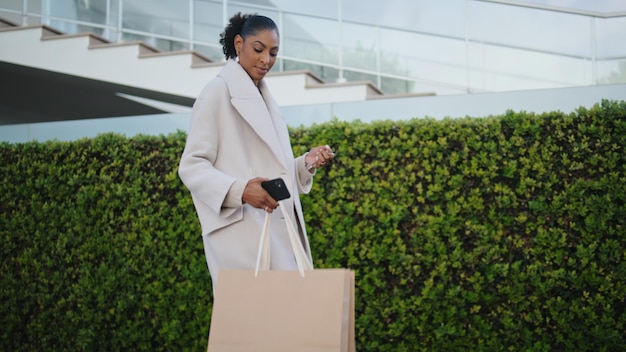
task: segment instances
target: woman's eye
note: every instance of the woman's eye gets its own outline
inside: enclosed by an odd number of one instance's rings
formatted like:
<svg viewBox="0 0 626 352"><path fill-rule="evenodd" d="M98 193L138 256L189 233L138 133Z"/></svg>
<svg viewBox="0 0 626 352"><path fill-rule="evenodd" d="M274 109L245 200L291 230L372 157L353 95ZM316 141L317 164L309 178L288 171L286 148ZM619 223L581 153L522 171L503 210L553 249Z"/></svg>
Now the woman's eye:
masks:
<svg viewBox="0 0 626 352"><path fill-rule="evenodd" d="M255 52L260 53L262 52L262 49L259 49L255 48L255 50L254 48Z"/></svg>
<svg viewBox="0 0 626 352"><path fill-rule="evenodd" d="M270 52L270 56L275 57L277 56L277 52Z"/></svg>

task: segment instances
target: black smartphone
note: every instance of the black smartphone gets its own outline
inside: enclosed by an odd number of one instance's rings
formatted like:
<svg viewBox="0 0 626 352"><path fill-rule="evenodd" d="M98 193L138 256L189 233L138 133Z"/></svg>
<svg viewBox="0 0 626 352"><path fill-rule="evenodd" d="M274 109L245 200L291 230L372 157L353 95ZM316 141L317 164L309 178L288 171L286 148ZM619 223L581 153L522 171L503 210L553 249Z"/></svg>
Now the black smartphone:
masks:
<svg viewBox="0 0 626 352"><path fill-rule="evenodd" d="M264 189L277 201L289 198L290 194L286 185L282 178L277 178L271 180L262 182L261 184Z"/></svg>

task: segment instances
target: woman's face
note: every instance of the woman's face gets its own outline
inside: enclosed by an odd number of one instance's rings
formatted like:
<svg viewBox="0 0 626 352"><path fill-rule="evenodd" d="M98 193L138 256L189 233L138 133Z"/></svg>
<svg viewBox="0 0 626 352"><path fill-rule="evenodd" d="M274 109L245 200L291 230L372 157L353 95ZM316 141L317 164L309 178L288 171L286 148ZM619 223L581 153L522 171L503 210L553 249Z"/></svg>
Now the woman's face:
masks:
<svg viewBox="0 0 626 352"><path fill-rule="evenodd" d="M274 30L259 30L256 34L248 36L245 40L238 34L235 38L235 47L238 53L240 64L252 79L255 85L268 73L275 63L279 47L279 40L278 33Z"/></svg>

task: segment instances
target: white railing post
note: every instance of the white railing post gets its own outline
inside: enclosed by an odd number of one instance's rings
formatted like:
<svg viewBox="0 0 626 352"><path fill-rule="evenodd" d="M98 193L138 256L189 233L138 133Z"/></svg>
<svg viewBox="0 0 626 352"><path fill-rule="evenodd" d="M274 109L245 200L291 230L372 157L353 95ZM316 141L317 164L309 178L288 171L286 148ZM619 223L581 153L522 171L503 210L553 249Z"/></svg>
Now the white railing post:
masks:
<svg viewBox="0 0 626 352"><path fill-rule="evenodd" d="M23 2L22 11L22 25L26 26L27 24L28 26L28 0L24 0Z"/></svg>
<svg viewBox="0 0 626 352"><path fill-rule="evenodd" d="M122 42L123 36L122 38L123 22L123 0L119 0L118 7L119 5L118 12L117 35L117 41L115 41L119 43Z"/></svg>
<svg viewBox="0 0 626 352"><path fill-rule="evenodd" d="M346 81L343 75L344 70L343 61L343 32L342 9L342 1L338 0L337 3L338 4L337 11L338 16L339 34L338 62L339 66L338 77L337 82L342 83Z"/></svg>
<svg viewBox="0 0 626 352"><path fill-rule="evenodd" d="M591 77L592 85L597 85L598 83L597 55L597 40L596 21L596 17L591 15L590 20L591 41L590 46L591 67L592 71L591 72Z"/></svg>
<svg viewBox="0 0 626 352"><path fill-rule="evenodd" d="M381 68L382 70L381 61L382 54L381 51L381 35L380 26L376 24L376 69L377 83L377 87L382 90L382 83Z"/></svg>
<svg viewBox="0 0 626 352"><path fill-rule="evenodd" d="M194 50L195 47L194 42L194 12L194 0L189 0L189 50Z"/></svg>
<svg viewBox="0 0 626 352"><path fill-rule="evenodd" d="M103 33L103 37L108 40L112 40L111 35L111 0L106 0L105 19L105 27Z"/></svg>

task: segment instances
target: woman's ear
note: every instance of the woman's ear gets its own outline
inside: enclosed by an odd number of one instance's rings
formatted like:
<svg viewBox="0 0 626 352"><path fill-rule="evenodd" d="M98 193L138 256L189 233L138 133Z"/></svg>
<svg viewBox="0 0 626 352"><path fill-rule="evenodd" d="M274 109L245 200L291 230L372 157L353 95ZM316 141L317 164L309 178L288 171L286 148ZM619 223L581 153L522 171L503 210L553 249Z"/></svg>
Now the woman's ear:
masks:
<svg viewBox="0 0 626 352"><path fill-rule="evenodd" d="M237 34L234 38L234 46L237 56L239 56L239 54L242 48L243 44L243 38L241 35Z"/></svg>

